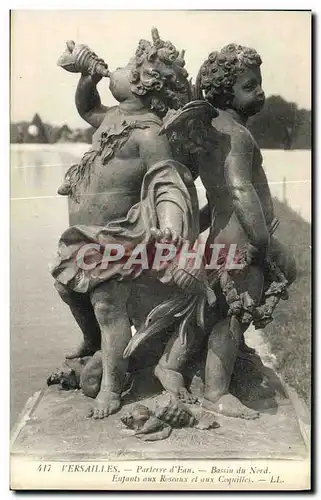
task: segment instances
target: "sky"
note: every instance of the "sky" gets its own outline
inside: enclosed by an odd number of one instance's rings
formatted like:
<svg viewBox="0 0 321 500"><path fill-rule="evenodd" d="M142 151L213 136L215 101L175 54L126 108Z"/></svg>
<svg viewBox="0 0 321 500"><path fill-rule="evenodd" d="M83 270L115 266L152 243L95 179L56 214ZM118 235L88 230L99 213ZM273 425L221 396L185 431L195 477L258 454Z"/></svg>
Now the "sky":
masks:
<svg viewBox="0 0 321 500"><path fill-rule="evenodd" d="M11 19L11 121L30 120L37 111L44 121L59 125L66 123L73 128L87 126L78 114L73 100L79 76L68 72L57 66L57 60L65 49L65 42L71 39L78 43L85 43L107 62L110 70L126 64L135 51L140 38L151 39L151 28L156 25L162 39L172 41L178 49L185 49L186 68L194 81L200 66L209 53L233 42L255 48L261 55L263 62L262 69L263 85L266 95L280 95L287 100L296 102L299 107L311 109L311 17L309 12L273 11L121 11L96 10L14 10ZM109 80L105 79L97 86L104 105L116 104L108 89Z"/></svg>

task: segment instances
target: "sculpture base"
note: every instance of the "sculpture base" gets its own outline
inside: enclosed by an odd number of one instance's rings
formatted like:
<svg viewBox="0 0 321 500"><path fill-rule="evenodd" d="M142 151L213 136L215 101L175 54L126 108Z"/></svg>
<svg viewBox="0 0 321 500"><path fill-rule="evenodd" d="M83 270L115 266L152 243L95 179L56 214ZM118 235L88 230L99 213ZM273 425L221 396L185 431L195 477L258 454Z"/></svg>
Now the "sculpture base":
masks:
<svg viewBox="0 0 321 500"><path fill-rule="evenodd" d="M279 393L273 402L278 404L269 408L266 401L252 401L253 405L262 410L258 420L246 420L217 416L220 427L208 430L201 430L194 427L173 430L167 439L154 442L141 441L121 422L120 417L137 403L125 401L119 412L103 420L94 420L85 416L93 400L84 396L80 390L65 391L54 385L31 397L13 436L11 450L11 488L16 490L53 489L90 490L121 490L125 489L154 490L184 489L189 490L294 490L309 489L309 455L300 429L301 425L291 400ZM193 381L193 392L198 392L201 382L196 376ZM191 405L196 416L204 411L199 406ZM150 397L139 400L148 405Z"/></svg>
<svg viewBox="0 0 321 500"><path fill-rule="evenodd" d="M179 459L262 458L298 458L306 456L307 452L300 430L295 412L289 399L278 397L277 407L263 410L258 420L246 420L217 416L220 427L216 429L202 430L191 428L175 429L167 440L152 443L139 441L121 422L119 417L135 403L125 404L119 412L103 420L93 420L85 416L93 400L84 396L81 391L64 391L55 386L51 386L34 397L31 406L23 416L11 446L11 456L22 455L45 460L126 459ZM140 403L147 402L143 398Z"/></svg>
<svg viewBox="0 0 321 500"><path fill-rule="evenodd" d="M259 331L252 331L250 345L256 349L263 362L263 371L274 393L273 399L252 399L243 403L260 411L260 417L256 420L244 420L216 415L219 428L204 430L193 428L174 429L167 439L154 442L141 441L121 422L120 417L139 401L148 405L150 398L160 393L160 386L152 374L153 370L147 369L136 376L129 392L123 399L123 406L119 412L103 420L85 418L93 400L84 396L80 390L65 391L56 386L51 386L30 398L12 436L11 455L11 489L136 489L247 490L267 490L308 489L310 483L309 446L309 414L305 406L295 393L287 387L274 370L269 352ZM200 378L195 376L190 390L202 400L202 384ZM200 406L190 405L190 409L198 416L202 411ZM137 472L140 466L147 469L145 475ZM227 470L223 475L219 472L220 468ZM185 468L178 475L178 467Z"/></svg>

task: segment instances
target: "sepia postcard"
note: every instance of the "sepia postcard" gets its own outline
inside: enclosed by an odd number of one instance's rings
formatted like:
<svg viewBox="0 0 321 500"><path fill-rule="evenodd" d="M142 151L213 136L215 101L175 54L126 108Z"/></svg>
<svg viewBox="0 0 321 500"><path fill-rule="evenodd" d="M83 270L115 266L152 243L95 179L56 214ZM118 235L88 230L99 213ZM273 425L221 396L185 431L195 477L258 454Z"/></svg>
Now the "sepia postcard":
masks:
<svg viewBox="0 0 321 500"><path fill-rule="evenodd" d="M10 490L112 490L261 491L310 490L311 334L311 64L312 11L270 11L178 10L168 11L48 10L13 10L11 14L10 218L11 230L11 409Z"/></svg>

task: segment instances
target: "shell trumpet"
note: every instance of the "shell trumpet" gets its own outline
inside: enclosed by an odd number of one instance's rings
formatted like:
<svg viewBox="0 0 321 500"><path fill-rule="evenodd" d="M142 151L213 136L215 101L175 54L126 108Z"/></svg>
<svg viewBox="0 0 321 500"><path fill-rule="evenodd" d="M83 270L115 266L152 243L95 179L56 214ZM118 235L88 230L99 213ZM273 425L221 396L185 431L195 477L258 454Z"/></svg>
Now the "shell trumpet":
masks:
<svg viewBox="0 0 321 500"><path fill-rule="evenodd" d="M102 77L110 77L110 72L107 63L105 63L103 59L99 58L87 45L81 44L75 44L74 41L70 40L66 42L66 51L58 58L57 64L67 71L75 73L81 73L93 75L99 75Z"/></svg>

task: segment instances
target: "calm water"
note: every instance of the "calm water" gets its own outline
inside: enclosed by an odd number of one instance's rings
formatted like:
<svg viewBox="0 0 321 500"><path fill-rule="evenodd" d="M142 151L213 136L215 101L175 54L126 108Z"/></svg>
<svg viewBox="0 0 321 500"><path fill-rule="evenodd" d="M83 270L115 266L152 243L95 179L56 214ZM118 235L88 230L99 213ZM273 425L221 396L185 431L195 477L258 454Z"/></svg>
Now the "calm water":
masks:
<svg viewBox="0 0 321 500"><path fill-rule="evenodd" d="M62 180L65 170L80 157L89 145L62 145L53 146L29 145L13 145L11 153L11 375L12 384L11 401L11 422L14 423L27 400L34 392L43 388L48 375L60 365L66 352L80 340L78 329L71 317L67 307L61 301L53 287L53 280L48 270L48 263L52 260L59 236L68 224L67 203L66 198L57 196L56 191ZM310 202L311 178L311 156L309 151L263 151L265 167L273 195L282 200L286 198L290 206L297 211L307 220L311 220ZM204 196L203 188L199 185L200 204L203 204ZM284 177L288 181L284 189Z"/></svg>

